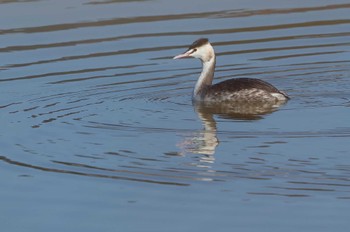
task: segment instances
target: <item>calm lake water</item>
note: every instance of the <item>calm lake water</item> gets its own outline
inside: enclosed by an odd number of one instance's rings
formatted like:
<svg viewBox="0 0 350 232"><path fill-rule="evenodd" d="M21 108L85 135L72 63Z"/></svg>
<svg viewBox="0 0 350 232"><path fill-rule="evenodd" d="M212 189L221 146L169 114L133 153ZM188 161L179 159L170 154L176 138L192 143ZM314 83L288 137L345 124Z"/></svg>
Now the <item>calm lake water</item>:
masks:
<svg viewBox="0 0 350 232"><path fill-rule="evenodd" d="M267 231L349 231L350 191L350 6L349 0L321 1L213 1L205 0L183 1L141 1L103 0L22 1L6 0L0 2L0 115L1 119L0 148L0 215L1 231L85 231L202 231ZM213 44L218 56L215 83L233 77L256 77L269 82L288 93L292 100L269 114L248 116L213 112L194 107L191 101L191 92L201 69L199 60L172 60L172 57L184 51L192 42L201 37L208 37Z"/></svg>

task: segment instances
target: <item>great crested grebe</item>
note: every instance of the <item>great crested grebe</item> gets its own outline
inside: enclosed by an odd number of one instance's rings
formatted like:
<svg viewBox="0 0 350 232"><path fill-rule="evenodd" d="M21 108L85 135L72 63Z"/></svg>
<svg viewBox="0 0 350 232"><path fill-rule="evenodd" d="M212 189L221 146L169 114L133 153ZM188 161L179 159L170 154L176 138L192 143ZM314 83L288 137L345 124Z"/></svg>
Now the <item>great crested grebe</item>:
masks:
<svg viewBox="0 0 350 232"><path fill-rule="evenodd" d="M286 102L289 98L287 94L268 83L260 79L248 78L236 78L228 80L212 85L214 75L216 60L214 49L206 38L202 38L195 41L188 49L185 53L175 56L173 59L192 57L200 59L202 63L202 71L193 90L193 101L216 102L246 102L250 103L267 102Z"/></svg>

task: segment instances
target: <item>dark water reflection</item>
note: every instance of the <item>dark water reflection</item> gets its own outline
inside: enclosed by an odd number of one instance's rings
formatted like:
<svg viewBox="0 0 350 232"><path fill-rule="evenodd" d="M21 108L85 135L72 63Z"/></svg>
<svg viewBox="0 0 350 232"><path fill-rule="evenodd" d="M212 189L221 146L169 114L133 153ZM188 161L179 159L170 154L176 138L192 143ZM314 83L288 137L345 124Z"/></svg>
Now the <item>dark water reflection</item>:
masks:
<svg viewBox="0 0 350 232"><path fill-rule="evenodd" d="M182 144L181 148L186 150L186 152L190 152L202 154L211 156L215 154L215 150L219 143L216 133L217 133L217 124L214 118L217 114L221 118L235 120L257 120L262 119L264 115L269 114L275 111L287 102L282 102L258 104L236 103L225 103L217 104L213 103L197 102L193 102L195 110L202 123L204 127L203 131L193 138L187 139Z"/></svg>
<svg viewBox="0 0 350 232"><path fill-rule="evenodd" d="M262 119L264 115L270 114L275 111L280 107L284 105L287 102L274 102L270 103L224 103L220 104L202 103L195 103L195 109L199 116L203 120L214 120L212 115L220 115L220 117L230 119L253 120L258 119Z"/></svg>
<svg viewBox="0 0 350 232"><path fill-rule="evenodd" d="M350 192L349 139L350 73L349 44L350 34L349 3L345 1L295 3L286 1L259 2L233 1L194 1L189 8L188 1L0 1L0 60L0 115L1 119L0 152L2 215L6 215L1 227L7 231L22 231L18 223L25 225L26 231L52 231L53 226L58 231L143 231L147 227L151 231L230 231L233 227L240 231L331 231L347 231ZM291 96L291 100L283 106L236 106L216 107L205 105L191 105L191 92L200 70L198 61L173 62L171 58L200 36L210 38L218 55L215 82L234 77L254 77L268 81Z"/></svg>

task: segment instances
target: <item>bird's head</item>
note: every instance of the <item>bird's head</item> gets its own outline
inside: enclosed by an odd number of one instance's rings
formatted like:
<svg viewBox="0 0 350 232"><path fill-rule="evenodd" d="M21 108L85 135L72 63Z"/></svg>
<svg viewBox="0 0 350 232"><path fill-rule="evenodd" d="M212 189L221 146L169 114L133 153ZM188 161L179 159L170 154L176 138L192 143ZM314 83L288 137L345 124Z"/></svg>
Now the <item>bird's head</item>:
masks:
<svg viewBox="0 0 350 232"><path fill-rule="evenodd" d="M201 38L192 43L192 44L185 52L174 57L173 59L177 59L191 57L197 58L201 60L203 62L207 62L209 61L215 56L213 47L212 47L207 38Z"/></svg>

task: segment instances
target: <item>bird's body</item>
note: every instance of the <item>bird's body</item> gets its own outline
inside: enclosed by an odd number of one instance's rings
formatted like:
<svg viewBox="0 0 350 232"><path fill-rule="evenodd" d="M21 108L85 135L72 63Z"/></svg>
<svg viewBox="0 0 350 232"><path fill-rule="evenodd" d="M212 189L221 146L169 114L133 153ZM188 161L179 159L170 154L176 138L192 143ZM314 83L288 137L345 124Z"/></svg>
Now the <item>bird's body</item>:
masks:
<svg viewBox="0 0 350 232"><path fill-rule="evenodd" d="M273 102L286 101L290 98L286 94L270 84L260 79L248 78L239 78L231 79L212 85L214 75L216 60L215 53L213 48L207 39L199 39L192 44L186 52L174 57L174 59L189 57L199 58L202 62L203 67L202 71L194 88L192 97L194 101L215 102L246 102L250 103L267 102Z"/></svg>
<svg viewBox="0 0 350 232"><path fill-rule="evenodd" d="M238 102L255 102L278 101L286 101L286 94L280 91L272 85L266 82L259 79L249 78L236 78L228 80L209 86L204 87L199 93L193 96L194 100L205 101L211 101L225 102L229 101Z"/></svg>

